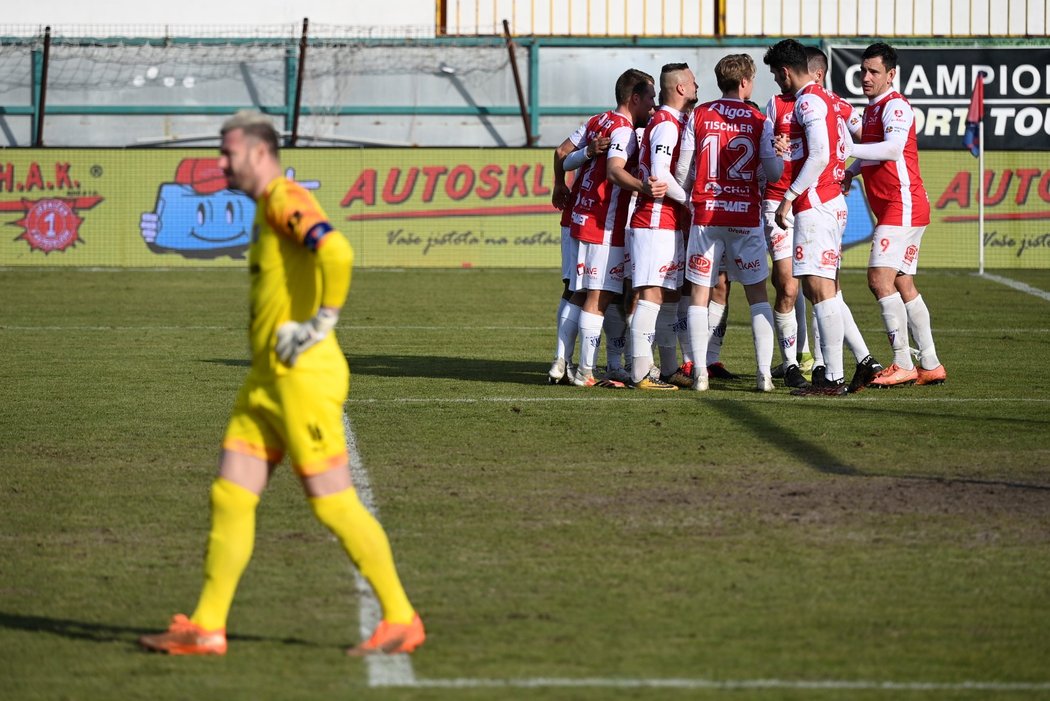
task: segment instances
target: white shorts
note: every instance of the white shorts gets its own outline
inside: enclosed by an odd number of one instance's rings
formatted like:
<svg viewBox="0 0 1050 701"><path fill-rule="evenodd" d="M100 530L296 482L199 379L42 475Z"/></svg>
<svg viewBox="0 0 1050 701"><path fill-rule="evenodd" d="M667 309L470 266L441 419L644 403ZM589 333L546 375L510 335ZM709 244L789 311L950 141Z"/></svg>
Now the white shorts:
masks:
<svg viewBox="0 0 1050 701"><path fill-rule="evenodd" d="M828 202L805 210L796 215L794 221L794 248L792 270L794 278L810 275L830 279L836 279L840 261L842 235L845 227L847 211L844 198L840 195Z"/></svg>
<svg viewBox="0 0 1050 701"><path fill-rule="evenodd" d="M926 227L905 227L885 225L877 225L874 231L871 251L869 259L869 267L879 267L892 268L903 274L914 275L917 270L918 255L922 237Z"/></svg>
<svg viewBox="0 0 1050 701"><path fill-rule="evenodd" d="M571 236L571 227L561 227L561 271L563 280L571 280L575 275L575 268L577 263L578 253L578 241Z"/></svg>
<svg viewBox="0 0 1050 701"><path fill-rule="evenodd" d="M578 245L578 257L576 266L568 288L573 292L583 290L604 290L616 293L622 293L624 280L624 247L576 241Z"/></svg>
<svg viewBox="0 0 1050 701"><path fill-rule="evenodd" d="M683 236L681 231L642 228L629 229L631 244L630 258L632 266L631 278L634 288L645 287L660 287L673 290L679 289L684 281L684 255Z"/></svg>
<svg viewBox="0 0 1050 701"><path fill-rule="evenodd" d="M769 255L773 261L781 260L792 256L793 242L793 214L789 211L787 215L789 225L787 229L780 228L775 222L775 213L780 203L779 201L763 200L761 206L762 219Z"/></svg>
<svg viewBox="0 0 1050 701"><path fill-rule="evenodd" d="M730 280L738 281L745 285L761 283L768 278L768 267L764 237L761 227L740 227L693 225L690 231L685 278L693 284L714 288L718 283L719 268L724 268Z"/></svg>

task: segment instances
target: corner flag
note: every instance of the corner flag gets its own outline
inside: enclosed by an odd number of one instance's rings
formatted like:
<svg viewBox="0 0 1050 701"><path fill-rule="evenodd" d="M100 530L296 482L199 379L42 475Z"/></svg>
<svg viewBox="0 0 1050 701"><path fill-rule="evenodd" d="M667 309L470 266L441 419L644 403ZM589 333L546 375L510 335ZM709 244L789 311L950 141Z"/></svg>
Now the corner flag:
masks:
<svg viewBox="0 0 1050 701"><path fill-rule="evenodd" d="M966 120L967 125L963 139L963 146L968 148L974 157L978 157L982 148L979 133L979 125L983 119L984 109L983 95L984 91L983 86L984 73L978 73L975 82L968 114Z"/></svg>

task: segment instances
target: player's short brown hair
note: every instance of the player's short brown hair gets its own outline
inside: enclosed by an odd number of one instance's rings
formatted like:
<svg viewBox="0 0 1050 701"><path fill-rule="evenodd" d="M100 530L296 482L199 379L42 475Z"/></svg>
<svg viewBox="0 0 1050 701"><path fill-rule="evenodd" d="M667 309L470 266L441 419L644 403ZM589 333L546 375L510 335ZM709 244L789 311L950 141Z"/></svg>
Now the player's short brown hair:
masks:
<svg viewBox="0 0 1050 701"><path fill-rule="evenodd" d="M225 121L220 129L220 136L224 136L228 132L239 129L243 131L245 135L263 142L275 157L279 151L279 134L272 122L266 115L254 110L241 110Z"/></svg>
<svg viewBox="0 0 1050 701"><path fill-rule="evenodd" d="M632 68L626 71L618 78L615 88L615 97L617 105L625 105L633 94L639 94L644 92L646 86L654 83L653 77L643 71Z"/></svg>
<svg viewBox="0 0 1050 701"><path fill-rule="evenodd" d="M728 55L719 60L714 69L717 86L724 93L738 89L743 79L753 80L756 74L756 66L754 60L748 53Z"/></svg>

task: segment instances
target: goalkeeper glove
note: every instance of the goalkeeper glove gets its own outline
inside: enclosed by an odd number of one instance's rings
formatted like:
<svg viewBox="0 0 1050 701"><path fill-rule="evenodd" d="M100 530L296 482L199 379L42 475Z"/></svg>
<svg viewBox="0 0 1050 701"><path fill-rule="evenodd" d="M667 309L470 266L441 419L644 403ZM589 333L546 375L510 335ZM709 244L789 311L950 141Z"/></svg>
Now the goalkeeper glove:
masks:
<svg viewBox="0 0 1050 701"><path fill-rule="evenodd" d="M337 323L338 319L338 312L332 309L321 308L312 318L304 322L287 321L278 328L275 350L278 357L281 361L290 367L294 365L299 355L307 349L324 339Z"/></svg>

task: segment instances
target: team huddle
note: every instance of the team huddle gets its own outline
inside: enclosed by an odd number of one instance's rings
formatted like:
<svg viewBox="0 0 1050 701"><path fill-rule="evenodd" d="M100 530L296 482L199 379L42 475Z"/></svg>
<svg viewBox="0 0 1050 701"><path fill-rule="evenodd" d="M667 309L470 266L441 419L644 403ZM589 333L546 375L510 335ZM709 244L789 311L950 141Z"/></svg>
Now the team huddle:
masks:
<svg viewBox="0 0 1050 701"><path fill-rule="evenodd" d="M893 86L897 52L884 42L874 43L863 53L860 78L868 103L862 114L823 86L828 65L825 53L789 38L770 47L763 58L782 93L770 98L764 114L751 99L757 67L749 54L727 54L714 68L720 98L698 105L696 78L685 62L663 65L659 80L637 69L626 70L615 83L616 108L590 118L555 150L553 204L562 211L562 276L565 286L558 312L557 344L548 382L664 391L709 389L711 378L734 379L720 360L731 283L742 284L750 311L758 391L773 392L775 377L798 395L840 395L874 387L943 383L947 374L936 353L928 310L914 283L921 238L930 220L929 200L919 170L914 111ZM884 368L869 351L838 286L842 236L848 216L844 195L859 174L875 220L867 283L878 301L894 360ZM843 346L853 353L857 366L847 383ZM604 334L607 366L602 374L596 367ZM775 338L780 340L781 361L773 366ZM775 294L771 305L766 289L770 278ZM806 300L812 305L812 325L807 320Z"/></svg>

